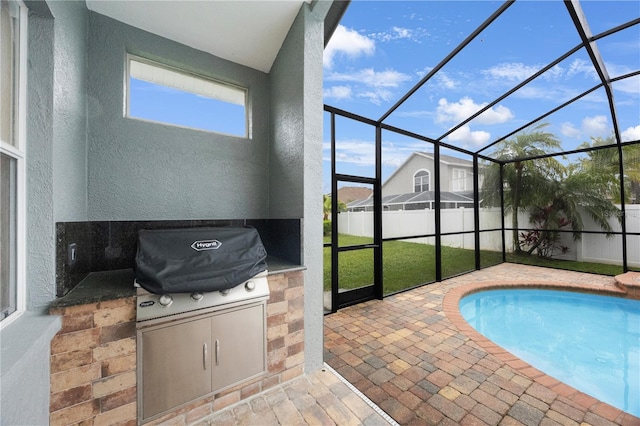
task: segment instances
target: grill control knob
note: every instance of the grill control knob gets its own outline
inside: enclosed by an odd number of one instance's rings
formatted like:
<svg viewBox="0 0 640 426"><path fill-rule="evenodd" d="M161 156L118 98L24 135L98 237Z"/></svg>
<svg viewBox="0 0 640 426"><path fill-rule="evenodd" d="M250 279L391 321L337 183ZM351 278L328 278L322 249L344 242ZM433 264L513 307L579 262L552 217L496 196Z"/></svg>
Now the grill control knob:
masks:
<svg viewBox="0 0 640 426"><path fill-rule="evenodd" d="M247 281L245 285L245 287L246 291L250 292L254 290L255 290L256 284L255 286L255 282L251 281Z"/></svg>
<svg viewBox="0 0 640 426"><path fill-rule="evenodd" d="M224 296L226 296L230 291L230 289L227 289L219 291L220 294Z"/></svg>
<svg viewBox="0 0 640 426"><path fill-rule="evenodd" d="M203 294L198 292L196 292L191 294L191 299L196 302L202 300L203 298Z"/></svg>
<svg viewBox="0 0 640 426"><path fill-rule="evenodd" d="M158 301L159 304L164 307L167 307L171 305L173 301L173 299L170 295L164 294L162 295L161 295Z"/></svg>

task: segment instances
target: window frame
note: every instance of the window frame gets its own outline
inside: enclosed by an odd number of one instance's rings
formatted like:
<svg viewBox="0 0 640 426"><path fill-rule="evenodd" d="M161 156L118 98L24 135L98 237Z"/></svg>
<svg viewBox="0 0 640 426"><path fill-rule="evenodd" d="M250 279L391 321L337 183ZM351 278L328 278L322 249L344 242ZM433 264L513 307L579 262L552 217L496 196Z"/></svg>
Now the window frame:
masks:
<svg viewBox="0 0 640 426"><path fill-rule="evenodd" d="M451 192L462 192L467 190L466 187L467 173L466 169L462 168L452 168L452 179ZM462 182L461 188L457 187L457 182ZM456 175L462 173L462 178L456 176Z"/></svg>
<svg viewBox="0 0 640 426"><path fill-rule="evenodd" d="M0 319L0 331L21 316L26 310L26 197L27 193L26 186L26 140L27 84L28 9L21 0L3 0L18 6L19 22L17 50L17 71L16 76L18 80L16 94L12 107L17 111L17 117L13 134L13 141L5 141L0 139L0 152L16 160L15 213L15 257L10 261L15 262L15 286L16 302L15 311L9 313L7 317Z"/></svg>
<svg viewBox="0 0 640 426"><path fill-rule="evenodd" d="M418 169L413 175L413 179L412 192L417 193L431 190L431 172L426 169ZM416 183L416 178L421 178L421 182L420 185L421 191L416 191L417 184ZM425 176L427 181L426 183L427 189L424 189L425 183L424 184ZM425 172L425 175L417 176L421 172Z"/></svg>
<svg viewBox="0 0 640 426"><path fill-rule="evenodd" d="M208 76L191 72L186 70L142 57L127 52L125 56L123 113L125 118L130 119L188 129L210 133L242 138L248 139L252 139L252 129L250 117L251 117L249 97L249 90L250 89ZM193 78L198 79L232 89L244 92L244 135L227 133L219 131L178 124L170 122L138 117L131 115L130 110L131 90L130 86L131 72L131 61L133 61ZM186 90L180 89L174 87L175 90L180 90L186 93L193 93ZM151 82L151 83L166 87L172 87L170 86ZM210 97L208 98L224 102L224 100ZM207 97L206 95L198 94L200 96Z"/></svg>

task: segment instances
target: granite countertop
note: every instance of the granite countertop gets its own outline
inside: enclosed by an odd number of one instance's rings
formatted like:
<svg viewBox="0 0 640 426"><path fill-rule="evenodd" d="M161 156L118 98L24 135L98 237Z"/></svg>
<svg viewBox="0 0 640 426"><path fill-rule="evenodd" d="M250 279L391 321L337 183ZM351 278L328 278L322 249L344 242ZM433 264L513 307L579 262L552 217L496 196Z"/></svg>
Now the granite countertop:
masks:
<svg viewBox="0 0 640 426"><path fill-rule="evenodd" d="M136 296L136 291L133 284L135 276L133 269L122 269L120 270L93 272L89 273L79 284L63 297L57 299L52 302L49 307L50 309L87 304ZM267 257L267 263L269 270L269 275L305 269L304 266L293 264L285 260L273 257Z"/></svg>
<svg viewBox="0 0 640 426"><path fill-rule="evenodd" d="M89 273L79 284L63 297L55 300L50 304L50 308L55 308L73 306L135 296L134 279L134 273L132 269L124 269L120 270L95 272Z"/></svg>

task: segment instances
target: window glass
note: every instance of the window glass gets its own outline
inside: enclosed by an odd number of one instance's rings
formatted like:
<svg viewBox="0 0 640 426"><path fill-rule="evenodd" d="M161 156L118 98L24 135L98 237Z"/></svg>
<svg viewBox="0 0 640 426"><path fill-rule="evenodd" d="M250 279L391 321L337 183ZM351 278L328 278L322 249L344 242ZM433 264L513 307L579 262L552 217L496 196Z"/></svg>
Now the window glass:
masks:
<svg viewBox="0 0 640 426"><path fill-rule="evenodd" d="M414 192L421 192L430 190L430 186L429 184L430 178L429 171L421 170L414 175Z"/></svg>
<svg viewBox="0 0 640 426"><path fill-rule="evenodd" d="M463 169L453 169L452 184L452 190L455 192L462 191L466 191L466 171Z"/></svg>
<svg viewBox="0 0 640 426"><path fill-rule="evenodd" d="M247 93L245 89L166 67L159 64L135 58L129 57L127 116L140 119L243 137L249 137L247 121L246 100Z"/></svg>
<svg viewBox="0 0 640 426"><path fill-rule="evenodd" d="M0 6L1 10L0 15L0 68L2 77L0 81L0 140L11 145L16 145L15 131L16 125L16 108L14 108L18 83L17 73L18 65L16 60L19 32L19 8L17 4L13 2L1 1Z"/></svg>
<svg viewBox="0 0 640 426"><path fill-rule="evenodd" d="M0 245L1 249L0 254L1 261L0 266L0 320L5 318L15 311L17 303L16 294L16 264L15 260L16 246L16 160L4 154L0 154L0 204L2 207L0 210Z"/></svg>
<svg viewBox="0 0 640 426"><path fill-rule="evenodd" d="M24 163L25 159L23 142L24 124L23 116L25 103L19 101L24 98L25 81L21 81L26 54L25 50L26 44L20 43L21 35L25 35L26 25L26 12L18 2L1 0L0 5L0 220L0 320L3 326L9 323L12 319L5 321L8 317L17 318L13 313L24 311L24 275L23 246L20 242L24 240Z"/></svg>

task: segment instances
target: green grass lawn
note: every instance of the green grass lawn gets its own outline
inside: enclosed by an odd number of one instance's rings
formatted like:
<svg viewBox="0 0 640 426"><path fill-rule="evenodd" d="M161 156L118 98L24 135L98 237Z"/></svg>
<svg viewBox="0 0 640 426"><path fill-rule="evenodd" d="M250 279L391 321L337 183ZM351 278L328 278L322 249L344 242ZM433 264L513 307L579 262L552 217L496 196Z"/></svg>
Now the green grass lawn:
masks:
<svg viewBox="0 0 640 426"><path fill-rule="evenodd" d="M401 241L389 241L383 243L383 276L384 294L392 293L426 283L435 281L435 247L431 245ZM339 285L341 289L351 289L373 284L373 249L365 249L339 253ZM606 275L615 275L622 272L622 266L544 259L537 256L508 254L506 258L508 262L595 273ZM475 266L474 250L454 248L442 246L442 272L443 278L474 270ZM331 284L331 247L324 247L324 289L329 292ZM501 263L502 253L491 251L481 251L481 267L485 267ZM339 241L341 246L345 246L371 243L373 239L340 234ZM325 237L325 243L331 240Z"/></svg>
<svg viewBox="0 0 640 426"><path fill-rule="evenodd" d="M519 254L513 253L507 253L507 262L539 266L560 269L591 273L614 276L623 273L623 269L621 265L616 265L593 263L541 258L541 257L524 253Z"/></svg>

